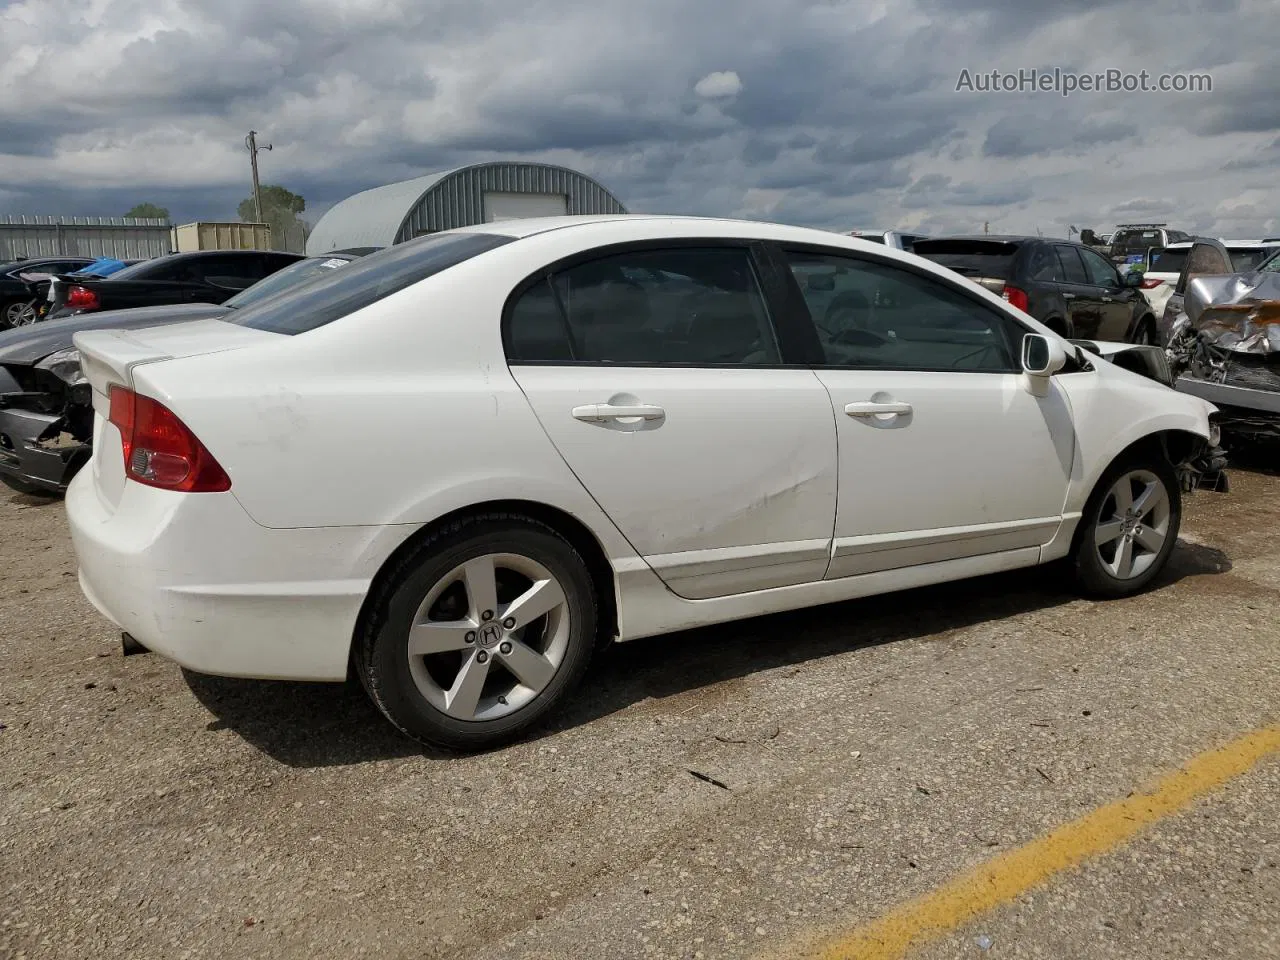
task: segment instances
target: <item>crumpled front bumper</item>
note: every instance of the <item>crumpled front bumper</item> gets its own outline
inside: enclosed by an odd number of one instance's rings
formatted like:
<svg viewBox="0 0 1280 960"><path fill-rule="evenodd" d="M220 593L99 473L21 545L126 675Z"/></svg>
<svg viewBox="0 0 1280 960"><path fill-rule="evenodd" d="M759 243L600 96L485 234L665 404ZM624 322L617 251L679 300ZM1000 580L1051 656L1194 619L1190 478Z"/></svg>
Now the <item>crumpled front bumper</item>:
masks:
<svg viewBox="0 0 1280 960"><path fill-rule="evenodd" d="M89 459L91 447L72 438L61 430L65 420L60 414L46 413L6 405L4 398L0 396L0 474L24 484L57 493L64 493L74 473Z"/></svg>

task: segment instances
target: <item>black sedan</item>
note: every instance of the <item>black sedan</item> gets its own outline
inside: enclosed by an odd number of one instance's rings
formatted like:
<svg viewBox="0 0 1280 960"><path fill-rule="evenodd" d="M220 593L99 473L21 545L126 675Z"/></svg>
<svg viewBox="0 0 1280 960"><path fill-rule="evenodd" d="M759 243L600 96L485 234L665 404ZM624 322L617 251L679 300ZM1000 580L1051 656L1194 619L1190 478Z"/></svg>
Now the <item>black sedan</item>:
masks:
<svg viewBox="0 0 1280 960"><path fill-rule="evenodd" d="M91 455L92 419L91 398L72 339L74 333L94 329L133 329L215 318L341 267L374 249L360 248L297 261L220 304L185 303L85 314L0 332L0 482L23 493L60 494Z"/></svg>
<svg viewBox="0 0 1280 960"><path fill-rule="evenodd" d="M220 304L279 270L303 259L300 255L284 252L224 250L172 254L143 262L100 279L89 279L61 276L54 280L48 294L51 304L47 319L52 320L81 313L189 303Z"/></svg>
<svg viewBox="0 0 1280 960"><path fill-rule="evenodd" d="M0 328L13 325L18 314L32 298L28 285L20 276L25 273L65 274L82 269L94 261L92 257L55 257L33 258L0 264Z"/></svg>

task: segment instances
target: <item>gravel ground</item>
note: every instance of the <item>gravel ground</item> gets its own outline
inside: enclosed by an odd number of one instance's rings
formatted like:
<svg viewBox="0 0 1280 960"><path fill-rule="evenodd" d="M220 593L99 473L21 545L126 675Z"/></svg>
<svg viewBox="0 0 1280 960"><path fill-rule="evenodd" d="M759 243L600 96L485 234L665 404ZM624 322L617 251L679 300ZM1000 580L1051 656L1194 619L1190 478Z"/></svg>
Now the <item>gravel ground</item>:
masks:
<svg viewBox="0 0 1280 960"><path fill-rule="evenodd" d="M1128 792L1155 774L1280 716L1280 477L1237 470L1231 494L1191 497L1179 551L1158 590L1105 606L1074 599L1050 572L1028 571L640 642L605 654L557 728L508 750L464 758L425 753L396 735L353 688L197 678L152 655L122 659L116 634L79 595L61 503L0 494L0 957L580 958L785 956L797 937L852 928L966 868ZM1280 957L1280 765L1274 758L1119 850L922 949L922 957Z"/></svg>

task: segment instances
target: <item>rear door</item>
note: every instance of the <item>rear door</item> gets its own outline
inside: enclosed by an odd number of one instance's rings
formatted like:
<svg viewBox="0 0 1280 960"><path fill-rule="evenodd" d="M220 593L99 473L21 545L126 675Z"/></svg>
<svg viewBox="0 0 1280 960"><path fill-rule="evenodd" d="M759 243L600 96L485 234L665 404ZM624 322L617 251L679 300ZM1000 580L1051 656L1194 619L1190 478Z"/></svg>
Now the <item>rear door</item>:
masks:
<svg viewBox="0 0 1280 960"><path fill-rule="evenodd" d="M551 273L532 277L518 290L504 318L504 342L510 368L552 442L571 469L644 560L678 596L700 599L821 580L828 567L836 498L836 434L829 396L789 343L784 311L773 309L781 283L752 245L711 242L627 245L579 257Z"/></svg>
<svg viewBox="0 0 1280 960"><path fill-rule="evenodd" d="M1058 243L1053 245L1062 267L1062 280L1059 286L1067 308L1070 336L1088 338L1098 337L1097 331L1102 324L1100 296L1092 285L1084 263L1076 246Z"/></svg>
<svg viewBox="0 0 1280 960"><path fill-rule="evenodd" d="M267 273L262 256L255 253L229 253L220 255L205 256L192 260L189 266L194 279L204 288L195 293L195 298L213 303L220 303L262 279Z"/></svg>

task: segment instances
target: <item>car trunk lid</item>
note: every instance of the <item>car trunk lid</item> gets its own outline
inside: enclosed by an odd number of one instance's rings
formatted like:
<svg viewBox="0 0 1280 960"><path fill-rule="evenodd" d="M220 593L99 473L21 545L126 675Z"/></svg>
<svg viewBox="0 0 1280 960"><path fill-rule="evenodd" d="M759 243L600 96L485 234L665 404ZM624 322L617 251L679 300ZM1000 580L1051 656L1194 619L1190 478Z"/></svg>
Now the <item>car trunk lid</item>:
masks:
<svg viewBox="0 0 1280 960"><path fill-rule="evenodd" d="M218 318L137 330L99 330L76 333L72 341L80 353L82 370L91 387L94 407L94 455L90 464L95 485L103 504L114 510L122 498L126 483L121 435L110 421L109 391L114 385L135 389L134 371L142 365L233 350L279 340L281 335L228 323Z"/></svg>

